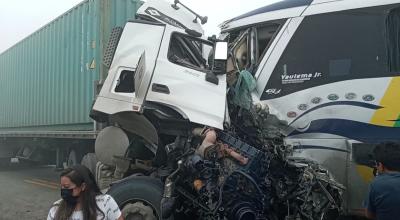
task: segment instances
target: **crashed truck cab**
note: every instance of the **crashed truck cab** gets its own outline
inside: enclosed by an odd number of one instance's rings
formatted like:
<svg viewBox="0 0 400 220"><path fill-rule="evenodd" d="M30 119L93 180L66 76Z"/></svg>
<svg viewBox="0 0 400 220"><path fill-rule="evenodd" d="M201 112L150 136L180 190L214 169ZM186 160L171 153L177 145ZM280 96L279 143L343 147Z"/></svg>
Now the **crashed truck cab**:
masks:
<svg viewBox="0 0 400 220"><path fill-rule="evenodd" d="M172 126L164 127L164 123L175 123L175 127L188 126L188 122L201 124L222 129L225 118L226 81L224 75L216 75L210 71L214 43L205 39L201 23L205 23L207 18L196 15L182 7L155 0L145 2L137 12L137 19L129 21L123 28L113 30L104 60L109 69L108 74L92 108L92 117L98 121L108 121L112 127L108 127L101 132L96 143L96 151L103 152L97 154L99 160L112 163L109 157L119 153L123 156L129 143L127 132L144 138L150 145L157 146L159 132L174 134ZM111 150L107 145L112 142L115 147ZM151 148L154 154L156 147ZM119 127L123 128L126 132L122 131ZM119 136L119 140L114 139Z"/></svg>
<svg viewBox="0 0 400 220"><path fill-rule="evenodd" d="M271 214L271 219L297 218L301 215L314 217L307 219L319 219L328 214L334 218L341 211L342 185L335 180L325 168L312 161L289 157L292 150L290 145L284 145L280 127L289 128L285 112L276 107L290 106L295 102L286 99L281 105L263 100L264 89L270 75L268 70L273 68L297 27L303 22L301 16L309 1L291 1L284 12L279 12L276 5L271 7L277 12L245 15L225 23L219 40L229 42L229 56L227 56L227 44L221 46L224 56L219 57L219 45L215 38L206 39L199 23L206 20L175 0L173 5L159 1L148 1L139 9L137 19L127 23L122 33L114 32L115 39L109 47L109 73L94 104L92 117L99 121L106 122L108 126L100 132L96 141L96 154L98 161L96 169L98 183L102 189L113 183L108 193L116 199L126 219L129 213L142 215L143 219L169 219L176 214L195 219L264 219ZM282 95L279 89L269 88L264 94ZM298 190L298 200L288 195L293 190ZM312 196L315 202L306 204ZM250 85L245 89L240 82ZM115 166L108 172L106 166Z"/></svg>

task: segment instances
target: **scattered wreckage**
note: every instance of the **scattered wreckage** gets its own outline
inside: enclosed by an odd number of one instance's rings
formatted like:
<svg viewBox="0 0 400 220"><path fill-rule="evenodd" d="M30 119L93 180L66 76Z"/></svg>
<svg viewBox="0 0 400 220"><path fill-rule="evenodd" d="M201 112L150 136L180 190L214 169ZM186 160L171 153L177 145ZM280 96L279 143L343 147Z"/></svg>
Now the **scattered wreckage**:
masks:
<svg viewBox="0 0 400 220"><path fill-rule="evenodd" d="M268 113L268 109L259 105L253 106L248 110L235 106L231 101L231 109L238 109L240 112L231 111L232 125L224 130L207 127L201 128L194 128L186 137L181 136L165 146L164 162L157 167L141 168L142 172L115 183L111 188L109 193L120 199L119 190L121 186L144 176L149 176L163 183L158 199L160 203L150 204L147 194L124 210L125 217L140 215L144 219L207 219L212 220L223 219L246 220L258 219L279 220L306 220L334 220L342 211L343 206L342 195L345 188L331 177L328 171L315 162L307 159L291 157L293 147L284 144L283 137L279 132L279 128L273 123L279 123L274 116ZM132 191L142 189L133 187ZM259 125L268 125L265 128ZM151 184L146 187L152 188Z"/></svg>
<svg viewBox="0 0 400 220"><path fill-rule="evenodd" d="M249 127L235 127L222 131L209 128L195 129L191 138L184 140L177 138L175 142L166 146L169 169L174 171L166 178L161 211L163 218L167 219L173 215L196 216L192 219L233 219L237 220L258 219L334 219L341 211L343 186L331 178L328 171L312 161L301 158L290 158L292 148L283 144L282 136L271 136L261 128L253 124L252 129L257 128L256 137L248 136L246 131ZM249 118L259 122L260 116L266 120L270 115L264 111L255 118Z"/></svg>

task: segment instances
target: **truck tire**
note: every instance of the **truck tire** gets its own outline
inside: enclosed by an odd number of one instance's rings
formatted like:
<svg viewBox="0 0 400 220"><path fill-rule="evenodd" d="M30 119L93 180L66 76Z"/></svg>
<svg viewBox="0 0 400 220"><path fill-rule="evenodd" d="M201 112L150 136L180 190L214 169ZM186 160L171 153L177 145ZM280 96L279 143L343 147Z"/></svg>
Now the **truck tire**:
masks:
<svg viewBox="0 0 400 220"><path fill-rule="evenodd" d="M123 180L112 185L107 194L111 195L115 200L119 206L122 212L122 214L125 220L161 220L160 216L161 216L160 208L162 195L163 195L163 185L161 181L157 179L149 177L143 176L136 176L132 177L129 177Z"/></svg>

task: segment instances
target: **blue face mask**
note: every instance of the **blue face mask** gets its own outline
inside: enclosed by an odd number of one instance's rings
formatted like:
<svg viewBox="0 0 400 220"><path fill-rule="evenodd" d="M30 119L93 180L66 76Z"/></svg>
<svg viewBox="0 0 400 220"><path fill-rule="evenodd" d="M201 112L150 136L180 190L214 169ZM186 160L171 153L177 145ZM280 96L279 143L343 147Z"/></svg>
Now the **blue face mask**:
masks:
<svg viewBox="0 0 400 220"><path fill-rule="evenodd" d="M71 206L75 206L77 204L79 196L73 196L73 189L61 189L61 197L67 204Z"/></svg>

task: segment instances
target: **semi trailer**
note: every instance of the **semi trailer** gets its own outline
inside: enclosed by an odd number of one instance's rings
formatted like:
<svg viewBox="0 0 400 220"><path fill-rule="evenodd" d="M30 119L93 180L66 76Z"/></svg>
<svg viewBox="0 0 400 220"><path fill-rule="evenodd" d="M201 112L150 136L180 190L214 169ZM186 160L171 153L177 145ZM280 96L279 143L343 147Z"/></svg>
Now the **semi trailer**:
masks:
<svg viewBox="0 0 400 220"><path fill-rule="evenodd" d="M101 60L111 30L116 26L124 25L127 20L133 18L141 2L134 0L88 0L80 3L16 44L0 54L0 157L4 165L12 160L27 161L38 163L55 164L61 169L66 163L68 166L80 163L85 154L94 152L94 141L97 135L100 125L89 118L90 109L98 89L104 80L107 72Z"/></svg>

